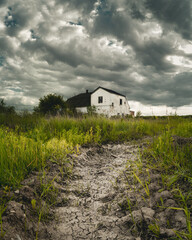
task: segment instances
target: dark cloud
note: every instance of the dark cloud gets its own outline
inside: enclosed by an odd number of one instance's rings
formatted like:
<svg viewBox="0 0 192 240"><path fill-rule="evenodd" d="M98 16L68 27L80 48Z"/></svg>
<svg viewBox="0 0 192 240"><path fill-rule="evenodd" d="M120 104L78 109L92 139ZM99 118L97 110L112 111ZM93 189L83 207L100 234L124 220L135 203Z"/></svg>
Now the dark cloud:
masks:
<svg viewBox="0 0 192 240"><path fill-rule="evenodd" d="M192 89L192 85L191 81L192 77L192 73L187 72L183 72L183 73L177 75L171 78L167 75L165 80L161 77L158 78L160 79L151 79L144 83L139 83L130 95L132 100L133 99L136 101L140 101L146 104L151 104L151 102L155 105L165 105L175 107L179 107L185 105L190 105L192 102L192 97L191 93Z"/></svg>
<svg viewBox="0 0 192 240"><path fill-rule="evenodd" d="M0 37L0 55L2 55L5 59L8 55L10 57L14 56L14 47L13 43L10 38L5 36L6 37Z"/></svg>
<svg viewBox="0 0 192 240"><path fill-rule="evenodd" d="M85 0L81 1L77 0L69 0L71 1L65 0L56 0L56 4L59 4L64 6L65 8L78 10L82 11L84 14L88 14L93 10L94 6L94 4L98 1L96 0Z"/></svg>
<svg viewBox="0 0 192 240"><path fill-rule="evenodd" d="M38 38L37 41L28 41L21 45L25 48L25 49L33 53L40 54L41 58L48 62L51 65L56 63L54 62L62 62L71 66L75 68L81 65L114 71L120 72L125 71L129 67L129 63L127 61L127 57L121 54L117 53L108 53L103 54L103 53L97 46L93 47L90 41L84 42L86 43L81 43L76 39L64 44L50 44Z"/></svg>
<svg viewBox="0 0 192 240"><path fill-rule="evenodd" d="M6 27L6 31L9 36L16 36L23 28L27 26L31 19L33 14L30 8L28 8L22 5L18 4L15 3L15 4L8 7L7 13L5 17L4 18L4 23Z"/></svg>
<svg viewBox="0 0 192 240"><path fill-rule="evenodd" d="M93 35L111 35L116 37L124 42L124 44L128 44L133 45L137 43L138 41L138 37L135 31L132 20L130 16L124 13L118 12L116 8L115 9L113 4L109 7L103 4L103 5L99 6L97 10L97 15L94 20L94 23L91 29L91 31ZM107 3L104 0L105 4Z"/></svg>
<svg viewBox="0 0 192 240"><path fill-rule="evenodd" d="M179 33L186 39L192 39L192 1L190 0L181 0L183 1L177 0L147 0L146 3L147 8L151 10L155 17L161 21L166 24L171 24L170 30L174 30Z"/></svg>
<svg viewBox="0 0 192 240"><path fill-rule="evenodd" d="M0 1L0 18L0 97L4 97L7 101L27 105L33 105L37 103L39 98L48 93L58 93L63 95L65 99L86 89L93 90L99 86L110 88L127 95L129 100L137 101L155 106L159 105L174 106L192 105L191 93L192 89L191 83L192 53L190 49L191 43L186 40L191 39L191 2L187 0L180 1L176 0L126 0L70 0L37 1L30 0L28 4L21 0L15 0L12 2Z"/></svg>
<svg viewBox="0 0 192 240"><path fill-rule="evenodd" d="M0 3L0 7L4 6L6 4L6 0L1 0Z"/></svg>
<svg viewBox="0 0 192 240"><path fill-rule="evenodd" d="M137 55L142 62L144 66L153 66L156 70L157 71L161 71L168 72L174 70L175 66L166 60L165 56L174 54L175 50L173 46L170 44L169 40L157 39L159 40L155 39L150 41L140 46L136 46L135 48Z"/></svg>
<svg viewBox="0 0 192 240"><path fill-rule="evenodd" d="M132 4L132 10L130 15L129 12L118 12L114 5L110 5L110 8L106 3L106 1L103 1L103 4L99 5L98 10L98 14L95 19L94 24L91 30L93 35L98 35L102 36L104 35L113 36L123 42L125 46L130 45L134 50L137 56L139 61L141 61L144 66L150 66L154 67L158 71L170 71L174 66L166 60L166 56L174 53L174 46L172 46L172 42L168 39L148 37L148 39L141 40L139 35L144 33L144 31L137 21L135 21L131 18L141 19L143 20L146 18L141 13L140 17L137 9L136 4ZM133 12L137 13L138 15L133 17Z"/></svg>
<svg viewBox="0 0 192 240"><path fill-rule="evenodd" d="M138 7L136 3L133 3L131 7L131 17L134 19L138 19L142 21L146 20L145 19L145 15L138 9Z"/></svg>

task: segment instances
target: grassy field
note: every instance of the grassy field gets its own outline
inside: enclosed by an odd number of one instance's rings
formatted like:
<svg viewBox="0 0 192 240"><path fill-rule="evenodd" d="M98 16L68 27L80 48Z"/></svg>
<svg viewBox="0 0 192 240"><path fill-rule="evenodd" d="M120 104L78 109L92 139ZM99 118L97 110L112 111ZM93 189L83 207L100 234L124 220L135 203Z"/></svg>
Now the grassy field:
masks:
<svg viewBox="0 0 192 240"><path fill-rule="evenodd" d="M145 137L149 137L150 141L149 145L142 153L141 158L147 162L148 167L152 170L157 170L161 173L166 185L170 187L179 189L181 198L188 215L189 229L189 239L192 237L190 217L192 210L190 205L192 200L192 130L192 119L176 116L172 116L161 118L156 117L150 118L107 119L103 117L89 117L89 116L78 118L61 117L47 118L33 114L14 115L0 114L0 190L7 191L7 189L15 189L19 187L21 182L33 171L42 171L50 161L62 161L62 164L69 160L66 155L79 152L79 146L87 145L111 143L117 143L131 141L136 141ZM1 217L6 206L6 202L0 202L0 226L1 224Z"/></svg>
<svg viewBox="0 0 192 240"><path fill-rule="evenodd" d="M100 117L72 118L57 117L47 119L37 115L26 114L24 115L0 115L0 186L9 186L14 187L18 186L23 179L33 170L37 170L43 167L53 154L65 154L73 151L77 145L92 144L94 143L99 144L111 142L122 142L140 139L146 136L152 136L154 140L148 153L154 159L156 163L167 171L177 171L181 174L191 178L192 165L191 144L186 144L178 149L178 147L174 145L173 136L188 137L192 136L192 120L179 117L174 117L146 119L114 119L112 120Z"/></svg>

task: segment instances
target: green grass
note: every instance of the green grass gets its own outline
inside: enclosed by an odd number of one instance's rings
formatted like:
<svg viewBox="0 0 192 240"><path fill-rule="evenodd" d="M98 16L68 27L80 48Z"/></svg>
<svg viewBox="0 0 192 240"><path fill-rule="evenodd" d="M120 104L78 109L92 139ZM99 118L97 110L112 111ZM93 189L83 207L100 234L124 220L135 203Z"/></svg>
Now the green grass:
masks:
<svg viewBox="0 0 192 240"><path fill-rule="evenodd" d="M167 169L171 168L173 169L181 168L183 173L190 172L192 163L190 152L192 147L188 146L182 149L175 150L171 144L172 140L171 135L178 135L187 137L192 135L192 123L190 119L185 119L178 117L173 118L137 119L108 119L101 117L89 117L79 118L57 117L47 119L38 115L33 114L15 115L0 114L0 185L6 186L7 185L15 187L19 185L22 180L33 170L40 170L48 160L55 155L55 158L65 153L73 152L76 145L80 145L96 143L99 144L110 142L122 142L139 139L145 136L150 136L154 137L154 142L150 154L163 167ZM156 139L156 135L160 136Z"/></svg>
<svg viewBox="0 0 192 240"><path fill-rule="evenodd" d="M12 131L4 128L0 128L0 185L5 185L14 186L18 185L31 170L38 169L44 164L45 158L45 149L42 143L38 141L34 141L34 140L21 135L18 135Z"/></svg>

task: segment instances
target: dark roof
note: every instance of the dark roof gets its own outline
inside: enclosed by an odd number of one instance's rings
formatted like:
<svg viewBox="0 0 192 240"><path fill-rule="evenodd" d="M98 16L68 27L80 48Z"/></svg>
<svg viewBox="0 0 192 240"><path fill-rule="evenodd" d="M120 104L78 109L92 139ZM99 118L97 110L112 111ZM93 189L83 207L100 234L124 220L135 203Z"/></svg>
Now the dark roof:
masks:
<svg viewBox="0 0 192 240"><path fill-rule="evenodd" d="M99 89L100 88L110 93L118 95L125 97L125 95L123 95L112 90L106 88L100 87L99 87L92 92L93 93Z"/></svg>
<svg viewBox="0 0 192 240"><path fill-rule="evenodd" d="M86 107L91 105L91 101L90 99L91 93L82 93L80 94L70 98L66 101L71 107Z"/></svg>

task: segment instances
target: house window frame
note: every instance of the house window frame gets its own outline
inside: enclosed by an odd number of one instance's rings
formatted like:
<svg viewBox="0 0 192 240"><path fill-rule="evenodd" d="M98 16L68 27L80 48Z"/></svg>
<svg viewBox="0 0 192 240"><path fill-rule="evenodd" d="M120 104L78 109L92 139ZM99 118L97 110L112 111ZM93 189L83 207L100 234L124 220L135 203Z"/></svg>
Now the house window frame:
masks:
<svg viewBox="0 0 192 240"><path fill-rule="evenodd" d="M99 104L103 103L103 96L98 96L98 102Z"/></svg>
<svg viewBox="0 0 192 240"><path fill-rule="evenodd" d="M120 99L120 105L123 105L123 99Z"/></svg>

